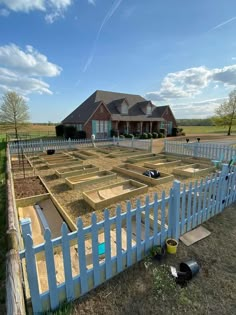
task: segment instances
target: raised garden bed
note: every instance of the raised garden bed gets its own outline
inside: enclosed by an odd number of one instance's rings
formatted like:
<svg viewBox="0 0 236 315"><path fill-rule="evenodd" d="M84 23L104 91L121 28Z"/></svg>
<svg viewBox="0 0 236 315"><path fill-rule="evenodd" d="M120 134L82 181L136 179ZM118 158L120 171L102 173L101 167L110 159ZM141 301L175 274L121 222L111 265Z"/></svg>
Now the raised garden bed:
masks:
<svg viewBox="0 0 236 315"><path fill-rule="evenodd" d="M116 152L110 153L109 152L108 157L117 158L115 157L131 156L137 156L137 152L138 153L141 151L133 150L121 150Z"/></svg>
<svg viewBox="0 0 236 315"><path fill-rule="evenodd" d="M148 153L145 154L143 154L137 155L133 157L127 159L127 162L132 163L137 163L143 161L154 160L160 158L160 159L164 157L158 154Z"/></svg>
<svg viewBox="0 0 236 315"><path fill-rule="evenodd" d="M152 178L142 174L146 171L147 171L147 168L131 164L127 163L112 168L114 169L115 171L123 174L132 178L134 178L142 181L143 182L148 184L149 185L155 185L165 183L173 180L174 178L174 176L173 175L161 172L160 173L160 177L156 178Z"/></svg>
<svg viewBox="0 0 236 315"><path fill-rule="evenodd" d="M108 206L113 203L115 203L119 201L125 199L123 198L128 199L136 195L140 194L147 193L148 189L148 186L146 185L133 180L129 180L121 182L111 185L102 187L102 188L97 189L85 192L83 192L83 197L86 202L95 210L107 207Z"/></svg>
<svg viewBox="0 0 236 315"><path fill-rule="evenodd" d="M75 153L73 151L72 155L75 157L77 157L84 160L94 158L98 158L98 155L95 153L91 151L87 150L80 150Z"/></svg>
<svg viewBox="0 0 236 315"><path fill-rule="evenodd" d="M14 185L15 195L16 199L24 198L47 193L47 191L45 187L41 181L39 177L35 176L36 177L30 177L14 179Z"/></svg>
<svg viewBox="0 0 236 315"><path fill-rule="evenodd" d="M56 170L55 174L60 178L64 178L76 175L85 174L92 172L98 171L99 169L99 168L92 164L87 164L89 165L78 165L70 167L63 168L59 170Z"/></svg>
<svg viewBox="0 0 236 315"><path fill-rule="evenodd" d="M162 159L155 161L151 162L153 163L147 162L145 162L144 165L145 167L152 168L156 169L162 166L169 167L167 166L180 165L181 161L182 160L175 160L167 158L168 159Z"/></svg>
<svg viewBox="0 0 236 315"><path fill-rule="evenodd" d="M23 169L27 170L32 169L32 167L30 163L29 163L27 159L22 160L24 161L20 160L20 163L19 160L17 160L11 161L11 166L13 171L20 171L22 170L23 172Z"/></svg>
<svg viewBox="0 0 236 315"><path fill-rule="evenodd" d="M68 186L73 189L80 188L87 185L97 183L104 181L113 179L117 177L117 174L114 173L110 171L97 171L99 172L94 172L87 174L80 175L69 177L65 179Z"/></svg>
<svg viewBox="0 0 236 315"><path fill-rule="evenodd" d="M173 169L172 173L178 175L186 177L193 177L197 175L204 175L216 170L215 166L211 166L202 164L195 163L197 164L191 164L183 166L180 166Z"/></svg>
<svg viewBox="0 0 236 315"><path fill-rule="evenodd" d="M78 165L82 163L83 163L83 161L78 159L73 159L73 158L71 159L67 159L55 161L50 161L50 164L48 161L46 164L48 168L56 168L61 166L72 165Z"/></svg>

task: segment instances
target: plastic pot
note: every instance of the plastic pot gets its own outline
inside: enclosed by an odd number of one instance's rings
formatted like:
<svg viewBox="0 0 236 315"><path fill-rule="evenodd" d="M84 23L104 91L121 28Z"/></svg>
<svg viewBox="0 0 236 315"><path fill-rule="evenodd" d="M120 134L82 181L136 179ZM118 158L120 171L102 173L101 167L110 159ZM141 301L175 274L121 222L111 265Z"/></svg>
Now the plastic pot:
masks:
<svg viewBox="0 0 236 315"><path fill-rule="evenodd" d="M167 252L167 253L172 254L176 254L177 251L178 241L174 239L170 238L166 240Z"/></svg>
<svg viewBox="0 0 236 315"><path fill-rule="evenodd" d="M47 151L47 155L51 155L55 153L55 149L48 149Z"/></svg>
<svg viewBox="0 0 236 315"><path fill-rule="evenodd" d="M161 260L165 255L166 253L166 249L164 245L162 248L161 246L161 252L156 254L156 255L153 256L153 258L157 260Z"/></svg>
<svg viewBox="0 0 236 315"><path fill-rule="evenodd" d="M188 280L192 279L195 275L199 272L200 268L197 262L193 260L190 260L186 262L181 262L180 265L180 272L182 273L186 273L185 279Z"/></svg>

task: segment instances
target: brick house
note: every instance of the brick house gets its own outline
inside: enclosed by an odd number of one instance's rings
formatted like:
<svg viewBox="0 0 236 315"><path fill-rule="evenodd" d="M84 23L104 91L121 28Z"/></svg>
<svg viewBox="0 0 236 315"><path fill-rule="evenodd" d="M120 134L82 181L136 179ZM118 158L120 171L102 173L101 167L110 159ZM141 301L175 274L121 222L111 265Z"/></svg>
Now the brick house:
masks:
<svg viewBox="0 0 236 315"><path fill-rule="evenodd" d="M165 128L167 135L172 135L172 128L177 126L175 118L169 106L158 106L138 95L120 93L97 90L61 122L65 126L74 126L78 131L82 130L86 132L86 137L90 138L92 134L95 134L96 138L105 138L111 136L111 130L116 131L119 135L124 134L139 134L151 132L156 132L160 130L160 128Z"/></svg>

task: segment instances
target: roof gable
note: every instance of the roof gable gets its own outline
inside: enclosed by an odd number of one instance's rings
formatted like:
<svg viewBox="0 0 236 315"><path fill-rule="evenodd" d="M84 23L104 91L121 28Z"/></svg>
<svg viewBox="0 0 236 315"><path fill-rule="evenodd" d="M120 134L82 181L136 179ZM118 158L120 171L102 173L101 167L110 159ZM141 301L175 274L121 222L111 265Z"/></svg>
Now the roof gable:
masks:
<svg viewBox="0 0 236 315"><path fill-rule="evenodd" d="M61 122L65 124L68 123L83 123L87 122L100 105L102 102L108 111L113 117L121 115L122 116L140 116L140 118L145 115L146 118L154 118L158 119L160 118L164 118L166 110L169 110L174 122L175 120L174 116L169 106L159 106L153 105L151 101L149 101L138 95L112 92L97 90L89 97L69 115ZM128 104L128 113L122 113L121 109L124 102ZM147 113L147 107L150 104L152 108L151 114Z"/></svg>
<svg viewBox="0 0 236 315"><path fill-rule="evenodd" d="M74 123L83 122L87 121L87 120L96 109L97 107L100 103L95 101L96 97L96 92L95 92L89 97L79 106L61 122L64 123Z"/></svg>

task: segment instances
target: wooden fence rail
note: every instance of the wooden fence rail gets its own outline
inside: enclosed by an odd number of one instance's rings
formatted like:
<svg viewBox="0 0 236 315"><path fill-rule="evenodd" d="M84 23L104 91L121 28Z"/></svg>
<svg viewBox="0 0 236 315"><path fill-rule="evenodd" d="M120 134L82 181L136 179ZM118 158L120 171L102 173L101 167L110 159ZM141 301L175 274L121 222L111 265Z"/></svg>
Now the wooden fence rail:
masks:
<svg viewBox="0 0 236 315"><path fill-rule="evenodd" d="M26 314L25 307L24 295L23 290L23 279L22 272L21 263L19 255L19 249L23 247L21 243L20 236L20 230L18 218L15 204L13 196L14 196L14 190L11 167L11 164L9 152L9 147L7 147L7 167L6 171L7 177L7 231L8 251L6 257L6 264L7 268L6 273L6 301L7 313L8 315L17 314L22 315Z"/></svg>
<svg viewBox="0 0 236 315"><path fill-rule="evenodd" d="M163 191L160 200L157 194L154 195L154 200L150 201L147 195L144 206L138 199L135 210L131 208L131 202L127 203L126 212L122 213L120 206L117 206L115 217L110 217L109 210L105 209L103 221L97 223L97 218L94 212L91 217L91 226L83 227L83 222L80 217L77 222L77 228L76 232L68 233L67 225L63 223L61 231L62 236L56 239L52 239L50 230L46 229L44 237L45 242L37 246L33 246L30 224L30 219L22 225L23 238L25 242L25 249L20 252L21 259L26 261L26 267L33 309L35 313L57 309L61 303L75 299L84 294L145 257L153 245L164 244L167 237L179 238L182 234L194 228L220 212L228 205L236 201L236 168L230 168L225 163L221 172L203 181L192 184L181 186L180 181L175 181L167 197ZM43 292L40 288L40 271L38 267L37 255L41 253L45 254L45 259L48 283L48 289ZM64 282L57 284L57 278L58 269L56 271L54 252L59 247L61 248L63 269L59 271L64 273ZM70 243L76 243L78 274L73 276L72 269L72 259ZM104 248L103 257L99 251L99 237L101 230L104 236ZM92 260L92 264L88 264L88 254ZM89 254L87 243L89 239L90 243Z"/></svg>

